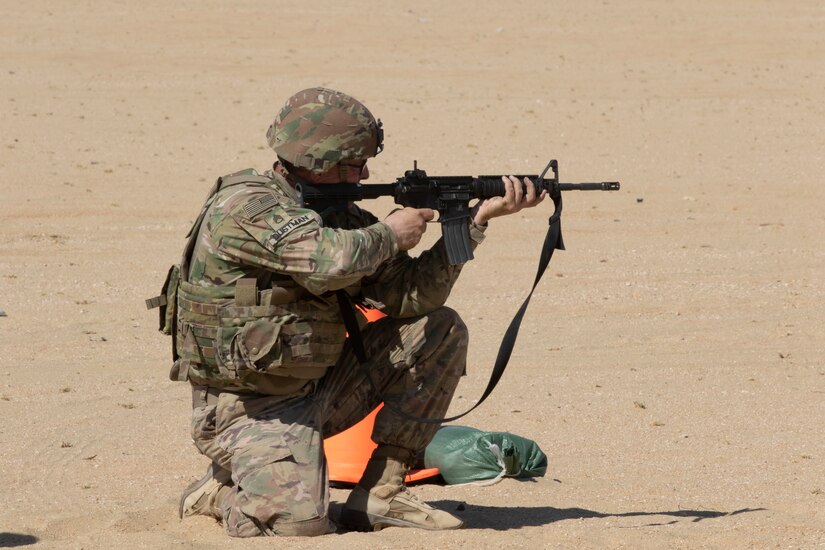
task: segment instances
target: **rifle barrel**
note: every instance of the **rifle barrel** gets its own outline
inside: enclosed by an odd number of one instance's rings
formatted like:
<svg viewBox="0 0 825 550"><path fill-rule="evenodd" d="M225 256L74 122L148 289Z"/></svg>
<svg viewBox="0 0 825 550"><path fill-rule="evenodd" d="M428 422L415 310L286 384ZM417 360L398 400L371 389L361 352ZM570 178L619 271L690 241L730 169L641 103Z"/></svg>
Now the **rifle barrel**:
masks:
<svg viewBox="0 0 825 550"><path fill-rule="evenodd" d="M550 194L561 191L591 191L595 190L606 191L614 191L620 189L620 182L598 182L576 183L558 183L553 179L541 179L536 175L519 175L515 177L521 181L526 177L533 181L538 192L545 190ZM505 188L500 176L480 176L474 180L474 198L488 198L498 196L503 196L505 193Z"/></svg>
<svg viewBox="0 0 825 550"><path fill-rule="evenodd" d="M598 182L576 183L558 183L558 191L577 190L596 190L611 191L620 189L620 182L610 181L612 182Z"/></svg>

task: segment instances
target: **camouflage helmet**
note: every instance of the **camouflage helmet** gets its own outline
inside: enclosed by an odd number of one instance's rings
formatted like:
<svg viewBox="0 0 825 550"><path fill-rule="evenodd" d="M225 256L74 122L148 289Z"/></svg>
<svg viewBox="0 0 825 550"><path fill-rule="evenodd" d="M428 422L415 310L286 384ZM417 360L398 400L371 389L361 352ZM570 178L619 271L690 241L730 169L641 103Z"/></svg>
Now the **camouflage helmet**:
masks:
<svg viewBox="0 0 825 550"><path fill-rule="evenodd" d="M304 168L316 173L323 173L344 160L364 161L377 155L383 148L383 133L381 121L376 119L362 103L348 95L334 90L319 87L302 90L289 98L267 131L268 142L279 158L294 166Z"/></svg>

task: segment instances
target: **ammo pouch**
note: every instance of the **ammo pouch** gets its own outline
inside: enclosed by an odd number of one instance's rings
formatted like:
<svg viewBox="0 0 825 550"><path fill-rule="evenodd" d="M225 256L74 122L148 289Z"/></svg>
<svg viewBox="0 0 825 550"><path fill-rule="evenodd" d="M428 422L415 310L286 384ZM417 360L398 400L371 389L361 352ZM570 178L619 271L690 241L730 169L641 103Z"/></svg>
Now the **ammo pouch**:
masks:
<svg viewBox="0 0 825 550"><path fill-rule="evenodd" d="M146 300L147 309L159 308L159 331L167 335L171 335L172 333L175 321L175 307L177 300L177 293L180 275L180 266L176 264L169 268L166 278L159 295Z"/></svg>
<svg viewBox="0 0 825 550"><path fill-rule="evenodd" d="M308 299L301 289L274 288L257 292L254 279L242 279L232 288L205 288L182 281L178 297L179 331L177 335L177 349L182 361L187 362L190 376L200 379L223 380L243 380L248 373L256 373L302 379L317 379L324 375L326 369L337 361L345 341L345 333L335 301Z"/></svg>

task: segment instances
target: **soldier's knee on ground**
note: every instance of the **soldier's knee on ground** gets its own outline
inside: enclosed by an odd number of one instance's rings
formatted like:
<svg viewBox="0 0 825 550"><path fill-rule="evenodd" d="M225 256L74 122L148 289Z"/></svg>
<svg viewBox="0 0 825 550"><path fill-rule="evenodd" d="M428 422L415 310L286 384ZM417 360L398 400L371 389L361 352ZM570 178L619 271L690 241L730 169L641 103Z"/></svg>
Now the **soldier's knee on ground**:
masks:
<svg viewBox="0 0 825 550"><path fill-rule="evenodd" d="M294 449L286 446L253 445L233 457L233 470L238 476L238 486L224 515L229 535L241 537L261 535L313 536L330 532L330 525L327 519L327 484L320 459L312 450Z"/></svg>
<svg viewBox="0 0 825 550"><path fill-rule="evenodd" d="M224 522L226 533L233 537L248 538L262 536L294 536L313 537L335 532L337 527L330 521L326 515L302 521L285 521L271 520L267 522L254 517L249 517L239 509L233 508L224 510Z"/></svg>

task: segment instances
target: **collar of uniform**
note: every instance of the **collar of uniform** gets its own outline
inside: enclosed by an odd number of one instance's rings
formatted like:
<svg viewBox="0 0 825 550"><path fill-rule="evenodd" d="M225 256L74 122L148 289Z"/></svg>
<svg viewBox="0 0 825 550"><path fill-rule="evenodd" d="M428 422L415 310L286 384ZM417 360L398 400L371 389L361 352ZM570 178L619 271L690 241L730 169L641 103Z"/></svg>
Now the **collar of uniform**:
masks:
<svg viewBox="0 0 825 550"><path fill-rule="evenodd" d="M273 170L267 170L264 174L271 181L267 184L280 194L296 202L300 202L300 197L293 184L284 176Z"/></svg>

